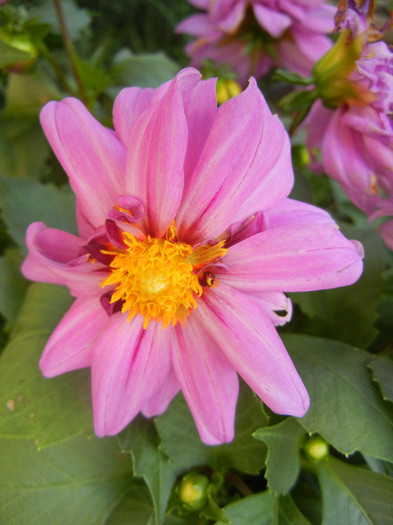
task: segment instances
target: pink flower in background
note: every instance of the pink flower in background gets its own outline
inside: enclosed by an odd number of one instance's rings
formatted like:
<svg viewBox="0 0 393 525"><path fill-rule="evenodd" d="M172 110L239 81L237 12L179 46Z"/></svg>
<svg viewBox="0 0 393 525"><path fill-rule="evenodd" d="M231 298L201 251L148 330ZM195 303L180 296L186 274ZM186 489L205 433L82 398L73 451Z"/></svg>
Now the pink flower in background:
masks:
<svg viewBox="0 0 393 525"><path fill-rule="evenodd" d="M267 73L273 67L282 67L309 77L313 65L331 46L331 40L325 35L333 30L335 7L325 4L324 0L215 0L189 0L192 5L204 11L188 18L178 25L177 30L197 38L186 47L186 52L191 58L191 65L199 67L207 60L211 60L218 66L226 64L237 72L239 81L244 85L250 75L259 77Z"/></svg>
<svg viewBox="0 0 393 525"><path fill-rule="evenodd" d="M336 45L332 50L330 59L333 65L339 61L349 67L338 81L329 77L329 57L323 58L314 68L317 78L320 70L321 83L326 82L322 88L330 97L326 108L323 91L321 101L317 101L312 108L305 122L307 134L307 145L312 153L319 147L321 151L321 163L326 174L337 181L353 203L370 216L378 208L393 209L389 201L393 198L393 122L391 117L393 110L393 53L384 42L368 42L367 23L364 13L358 13L354 10L348 8L342 27L342 34ZM358 59L349 62L350 53ZM341 74L336 67L334 75ZM384 211L378 216L387 215ZM329 88L329 80L333 81Z"/></svg>
<svg viewBox="0 0 393 525"><path fill-rule="evenodd" d="M245 91L217 108L215 79L201 81L199 72L189 67L158 89L125 88L114 102L114 131L101 126L78 100L71 98L45 105L40 118L50 144L69 177L77 199L78 237L34 222L27 231L28 256L22 269L29 279L66 285L76 299L47 343L39 365L44 375L50 377L83 367L91 367L95 432L100 436L117 434L140 412L147 417L161 414L179 390L183 392L203 441L211 445L232 441L238 388L237 371L272 411L301 417L307 409L310 399L274 327L289 319L292 305L283 292L314 290L352 284L362 272L361 247L344 237L326 211L287 198L293 183L289 139L278 117L272 116L253 78Z"/></svg>

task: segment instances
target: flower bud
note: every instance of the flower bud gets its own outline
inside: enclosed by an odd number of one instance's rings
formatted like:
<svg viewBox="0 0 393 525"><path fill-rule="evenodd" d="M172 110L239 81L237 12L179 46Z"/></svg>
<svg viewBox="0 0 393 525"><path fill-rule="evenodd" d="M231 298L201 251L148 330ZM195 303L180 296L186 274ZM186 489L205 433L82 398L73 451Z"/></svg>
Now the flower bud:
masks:
<svg viewBox="0 0 393 525"><path fill-rule="evenodd" d="M184 506L190 510L201 510L205 505L207 500L209 483L209 479L205 476L194 471L187 474L182 478L179 490L179 497Z"/></svg>
<svg viewBox="0 0 393 525"><path fill-rule="evenodd" d="M373 100L374 96L357 83L351 76L356 67L356 63L361 57L366 41L367 36L366 31L355 36L346 28L341 32L340 36L333 47L316 63L313 69L313 73L316 87L324 105L329 108L337 108L342 104L351 102L359 105L363 105L367 104Z"/></svg>
<svg viewBox="0 0 393 525"><path fill-rule="evenodd" d="M218 79L217 84L217 101L220 106L222 104L231 98L232 98L238 95L242 92L242 88L236 81L231 79L225 80Z"/></svg>
<svg viewBox="0 0 393 525"><path fill-rule="evenodd" d="M329 445L321 436L317 435L313 435L308 438L304 445L304 451L308 459L315 461L320 461L328 456L329 452Z"/></svg>

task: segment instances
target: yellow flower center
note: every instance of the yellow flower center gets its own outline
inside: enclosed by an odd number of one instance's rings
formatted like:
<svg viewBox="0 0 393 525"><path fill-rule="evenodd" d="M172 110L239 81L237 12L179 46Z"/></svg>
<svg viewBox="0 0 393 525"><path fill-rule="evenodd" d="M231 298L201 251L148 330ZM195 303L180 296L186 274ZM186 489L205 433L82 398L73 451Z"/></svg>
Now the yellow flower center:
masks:
<svg viewBox="0 0 393 525"><path fill-rule="evenodd" d="M101 283L102 287L110 285L115 286L111 299L111 303L122 301L122 313L128 312L128 321L138 313L144 316L144 329L148 326L151 320L161 321L165 329L170 323L173 327L178 322L182 323L197 305L196 297L200 297L203 292L203 286L212 286L214 280L198 279L199 269L214 261L225 254L227 250L223 248L224 241L217 244L201 246L194 249L188 244L172 241L177 238L172 225L167 234L171 240L166 239L148 238L144 241L139 241L131 234L123 231L123 239L126 246L125 250L107 251L102 252L114 256L110 264L111 272L107 278Z"/></svg>

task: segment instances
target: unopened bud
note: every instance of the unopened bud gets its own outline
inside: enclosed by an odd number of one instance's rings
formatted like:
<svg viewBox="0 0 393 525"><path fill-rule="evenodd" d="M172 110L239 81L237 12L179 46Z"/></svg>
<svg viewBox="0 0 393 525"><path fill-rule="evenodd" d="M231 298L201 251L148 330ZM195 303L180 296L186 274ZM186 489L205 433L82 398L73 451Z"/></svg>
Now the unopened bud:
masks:
<svg viewBox="0 0 393 525"><path fill-rule="evenodd" d="M231 79L227 80L218 79L217 84L217 101L219 105L234 97L238 95L242 92L242 88L236 81Z"/></svg>
<svg viewBox="0 0 393 525"><path fill-rule="evenodd" d="M191 472L184 476L181 482L179 490L179 497L184 506L191 510L199 510L203 508L206 503L208 494L209 479L205 476L196 472Z"/></svg>
<svg viewBox="0 0 393 525"><path fill-rule="evenodd" d="M304 446L304 451L307 457L313 461L319 461L323 459L328 456L329 452L329 445L322 437L318 435L314 435L314 436L309 437Z"/></svg>

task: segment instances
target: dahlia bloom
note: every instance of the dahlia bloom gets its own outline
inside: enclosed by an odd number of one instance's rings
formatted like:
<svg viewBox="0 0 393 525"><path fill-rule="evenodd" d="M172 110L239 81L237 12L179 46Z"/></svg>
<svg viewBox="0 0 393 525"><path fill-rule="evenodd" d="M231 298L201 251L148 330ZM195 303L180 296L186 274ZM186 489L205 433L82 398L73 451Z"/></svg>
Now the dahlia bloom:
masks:
<svg viewBox="0 0 393 525"><path fill-rule="evenodd" d="M384 42L368 42L367 21L364 14L348 9L342 28L342 34L334 49L315 66L314 71L318 79L319 73L322 84L322 101L317 101L313 106L305 122L307 134L307 144L311 152L320 147L322 166L327 175L338 181L343 190L354 203L367 214L372 214L377 207L384 206L385 197L393 198L393 122L391 117L393 110L393 53ZM340 77L340 68L334 67L339 57L349 70ZM345 53L358 55L351 65L346 58ZM329 77L329 61L332 62L333 75L337 75L336 79Z"/></svg>
<svg viewBox="0 0 393 525"><path fill-rule="evenodd" d="M245 84L250 75L257 77L264 75L273 67L282 67L309 77L313 65L331 46L331 40L325 35L334 29L334 6L324 5L324 0L250 0L189 0L192 5L205 12L193 15L186 19L177 26L177 31L191 35L197 39L186 47L186 52L191 58L191 65L199 67L208 59L220 66L226 64L237 72L240 83Z"/></svg>
<svg viewBox="0 0 393 525"><path fill-rule="evenodd" d="M312 290L347 285L357 280L362 270L361 247L345 238L327 213L319 209L287 198L293 182L288 136L278 118L272 115L253 78L246 90L217 108L215 79L201 81L199 72L189 67L158 89L126 88L115 100L113 116L115 132L104 127L93 118L81 102L72 98L46 104L41 113L41 122L51 146L68 175L77 199L78 236L46 227L42 222L31 224L27 233L28 254L22 270L29 279L66 285L76 300L48 340L39 365L44 375L50 377L83 367L91 367L94 420L97 436L112 435L122 430L140 411L146 418L162 413L178 391L182 390L203 441L211 445L233 440L239 374L273 411L302 417L309 405L309 397L274 327L290 318L291 304L282 291Z"/></svg>

